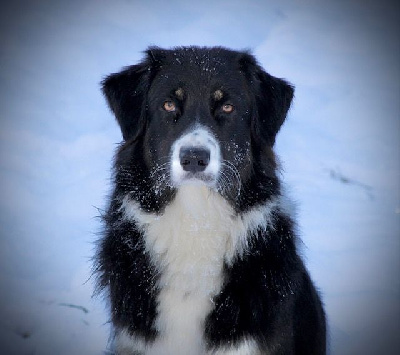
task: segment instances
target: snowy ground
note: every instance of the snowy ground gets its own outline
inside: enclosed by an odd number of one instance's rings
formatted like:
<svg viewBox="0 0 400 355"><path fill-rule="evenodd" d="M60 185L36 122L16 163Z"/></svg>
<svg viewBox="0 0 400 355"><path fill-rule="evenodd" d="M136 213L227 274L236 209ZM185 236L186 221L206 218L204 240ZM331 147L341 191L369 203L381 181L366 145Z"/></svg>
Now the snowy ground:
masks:
<svg viewBox="0 0 400 355"><path fill-rule="evenodd" d="M120 133L100 94L99 83L104 76L140 59L142 50L151 44L168 47L178 45L223 45L237 49L250 48L270 74L287 78L296 86L296 99L288 120L280 133L276 148L284 167L284 180L289 184L291 196L299 203L299 219L304 245L303 252L312 276L322 293L329 319L331 354L396 354L400 353L400 91L400 6L393 1L244 1L203 1L194 3L183 1L118 1L13 1L11 5L2 5L0 20L0 312L0 353L5 354L61 354L100 354L107 349L108 326L104 302L91 299L93 288L90 272L93 242L100 227L96 207L102 208L109 189L110 164Z"/></svg>

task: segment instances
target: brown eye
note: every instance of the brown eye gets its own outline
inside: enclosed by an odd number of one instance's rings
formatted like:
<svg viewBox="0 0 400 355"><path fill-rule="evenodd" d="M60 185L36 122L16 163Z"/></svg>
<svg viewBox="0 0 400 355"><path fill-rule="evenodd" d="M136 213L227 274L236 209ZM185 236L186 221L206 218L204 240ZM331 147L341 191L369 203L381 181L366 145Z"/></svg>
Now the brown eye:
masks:
<svg viewBox="0 0 400 355"><path fill-rule="evenodd" d="M234 106L230 104L224 104L222 107L223 112L225 113L229 113L233 112L234 108Z"/></svg>
<svg viewBox="0 0 400 355"><path fill-rule="evenodd" d="M172 101L165 101L163 105L164 110L168 112L175 112L176 110L176 106L174 102Z"/></svg>

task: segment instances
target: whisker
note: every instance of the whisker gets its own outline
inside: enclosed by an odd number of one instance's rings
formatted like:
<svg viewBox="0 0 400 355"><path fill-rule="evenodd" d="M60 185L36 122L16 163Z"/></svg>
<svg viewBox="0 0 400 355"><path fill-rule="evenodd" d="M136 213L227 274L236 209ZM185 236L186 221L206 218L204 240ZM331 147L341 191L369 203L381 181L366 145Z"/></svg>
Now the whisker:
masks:
<svg viewBox="0 0 400 355"><path fill-rule="evenodd" d="M160 164L156 164L156 168L151 171L150 176L150 177L154 177L158 172L165 170L168 170L165 168L170 166L169 162L165 162L167 163Z"/></svg>
<svg viewBox="0 0 400 355"><path fill-rule="evenodd" d="M228 192L228 190L232 190L232 186L237 187L236 197L240 196L242 181L241 183L241 178L238 170L236 166L232 163L224 159L221 164L221 171L218 183L219 183L221 192Z"/></svg>
<svg viewBox="0 0 400 355"><path fill-rule="evenodd" d="M154 167L150 173L150 177L154 182L154 187L156 194L160 194L166 189L171 186L171 181L170 177L171 175L170 168L170 164L169 157L165 156L159 159L155 164Z"/></svg>

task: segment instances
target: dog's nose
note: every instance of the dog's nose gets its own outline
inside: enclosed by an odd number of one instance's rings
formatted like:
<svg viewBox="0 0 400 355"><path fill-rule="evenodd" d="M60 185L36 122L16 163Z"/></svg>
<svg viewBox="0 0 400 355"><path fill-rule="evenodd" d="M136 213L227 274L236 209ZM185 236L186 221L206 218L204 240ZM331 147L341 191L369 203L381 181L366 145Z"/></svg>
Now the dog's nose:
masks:
<svg viewBox="0 0 400 355"><path fill-rule="evenodd" d="M210 161L210 152L207 148L197 147L181 147L179 156L180 160L180 163L183 169L184 170L190 172L200 172L205 170Z"/></svg>

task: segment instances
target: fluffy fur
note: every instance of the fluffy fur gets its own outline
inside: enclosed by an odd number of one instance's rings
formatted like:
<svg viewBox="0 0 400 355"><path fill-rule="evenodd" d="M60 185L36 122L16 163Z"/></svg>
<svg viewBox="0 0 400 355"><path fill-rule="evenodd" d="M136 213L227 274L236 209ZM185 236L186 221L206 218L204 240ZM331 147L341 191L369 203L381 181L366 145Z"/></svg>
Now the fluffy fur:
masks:
<svg viewBox="0 0 400 355"><path fill-rule="evenodd" d="M296 250L295 226L279 181L273 147L276 135L285 118L293 96L293 88L287 82L267 74L249 53L219 48L182 47L169 50L149 48L143 61L103 80L103 90L109 105L119 122L124 139L116 155L114 170L114 189L105 218L105 228L96 257L95 270L98 276L98 289L105 291L109 300L114 333L115 352L122 355L137 354L249 355L266 354L325 354L325 319L320 299Z"/></svg>

